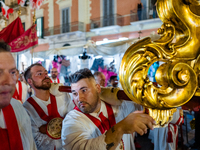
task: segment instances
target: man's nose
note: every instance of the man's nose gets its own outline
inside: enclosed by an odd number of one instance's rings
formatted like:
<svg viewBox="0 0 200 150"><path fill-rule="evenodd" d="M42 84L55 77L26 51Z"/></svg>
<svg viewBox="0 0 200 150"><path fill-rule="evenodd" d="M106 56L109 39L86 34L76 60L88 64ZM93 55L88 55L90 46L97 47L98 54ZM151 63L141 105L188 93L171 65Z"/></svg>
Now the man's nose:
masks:
<svg viewBox="0 0 200 150"><path fill-rule="evenodd" d="M83 101L84 97L84 94L82 92L78 92L78 101L81 101L79 102Z"/></svg>

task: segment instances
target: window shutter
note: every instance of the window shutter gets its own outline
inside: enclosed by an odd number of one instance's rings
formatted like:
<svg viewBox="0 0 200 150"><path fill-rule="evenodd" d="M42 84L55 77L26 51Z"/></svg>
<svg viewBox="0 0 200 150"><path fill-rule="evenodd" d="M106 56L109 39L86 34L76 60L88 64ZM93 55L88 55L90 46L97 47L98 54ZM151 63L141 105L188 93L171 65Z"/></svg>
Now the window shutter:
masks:
<svg viewBox="0 0 200 150"><path fill-rule="evenodd" d="M41 38L44 38L44 17L41 17Z"/></svg>

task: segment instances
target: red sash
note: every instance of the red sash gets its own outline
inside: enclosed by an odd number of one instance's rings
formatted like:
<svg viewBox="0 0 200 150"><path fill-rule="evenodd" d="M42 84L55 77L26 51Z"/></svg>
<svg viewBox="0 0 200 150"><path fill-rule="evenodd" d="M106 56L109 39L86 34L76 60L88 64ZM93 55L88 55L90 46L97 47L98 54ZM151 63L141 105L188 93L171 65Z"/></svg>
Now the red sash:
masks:
<svg viewBox="0 0 200 150"><path fill-rule="evenodd" d="M102 121L102 122L98 119L89 114L87 114L83 113L85 115L98 127L102 134L105 134L103 133L107 130L109 130L107 127L106 123ZM110 105L106 103L105 102L106 106L108 115L109 124L109 128L113 127L116 123L113 111L111 105ZM82 113L77 106L76 105L74 109Z"/></svg>
<svg viewBox="0 0 200 150"><path fill-rule="evenodd" d="M2 109L4 116L4 118L7 129L1 129L0 127L0 150L23 150L23 147L20 133L18 125L14 111L10 103L8 106Z"/></svg>
<svg viewBox="0 0 200 150"><path fill-rule="evenodd" d="M57 79L57 83L60 83L60 81L58 77ZM51 80L50 78L50 82L53 83L55 83Z"/></svg>
<svg viewBox="0 0 200 150"><path fill-rule="evenodd" d="M174 133L176 136L176 141L175 140L176 144L176 148L178 146L178 133L177 134L177 136L176 133L177 131L178 132L178 126L179 125L183 124L184 123L184 119L183 116L180 116L176 123L175 124L169 123L168 126L168 133L167 142L169 143L173 143L174 141L173 142L173 137L172 132L170 127L172 126L174 129Z"/></svg>
<svg viewBox="0 0 200 150"><path fill-rule="evenodd" d="M112 107L110 106L112 105L110 105L105 102L106 107L108 116L108 119L105 116L101 117L100 116L99 114L99 118L100 117L101 121L98 119L89 114L86 114L82 112L81 111L76 105L74 108L74 109L82 113L88 117L98 128L103 135L105 132L106 131L113 127L116 123L115 118ZM99 113L101 114L103 112ZM123 139L122 142L123 144ZM124 148L124 143L123 146ZM107 122L108 121L108 124Z"/></svg>
<svg viewBox="0 0 200 150"><path fill-rule="evenodd" d="M47 107L48 113L50 115L46 115L46 114L43 110L33 98L31 97L27 100L34 108L42 120L46 121L48 123L51 119L56 118L58 117L63 119L63 117L61 117L58 111L57 106L56 99L54 95L50 94L50 98L51 104L50 103ZM54 139L54 138L47 134L47 135L53 139Z"/></svg>
<svg viewBox="0 0 200 150"><path fill-rule="evenodd" d="M19 80L18 82L18 86L19 94L16 87L15 90L15 92L12 97L17 100L20 100L22 104L22 84Z"/></svg>

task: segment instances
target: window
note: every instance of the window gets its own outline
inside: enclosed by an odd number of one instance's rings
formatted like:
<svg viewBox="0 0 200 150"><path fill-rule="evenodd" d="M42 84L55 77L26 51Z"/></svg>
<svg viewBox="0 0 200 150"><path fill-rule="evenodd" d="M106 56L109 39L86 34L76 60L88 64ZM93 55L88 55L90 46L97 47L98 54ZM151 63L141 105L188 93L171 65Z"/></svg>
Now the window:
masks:
<svg viewBox="0 0 200 150"><path fill-rule="evenodd" d="M22 23L24 31L26 30L25 26L25 22Z"/></svg>
<svg viewBox="0 0 200 150"><path fill-rule="evenodd" d="M103 26L107 26L114 25L114 0L103 0Z"/></svg>
<svg viewBox="0 0 200 150"><path fill-rule="evenodd" d="M62 33L65 33L70 31L69 15L69 8L65 8L67 9L63 9L62 12Z"/></svg>
<svg viewBox="0 0 200 150"><path fill-rule="evenodd" d="M43 25L43 18L45 17L41 17L36 19L37 29L37 35L39 38L43 38L43 32L44 28Z"/></svg>

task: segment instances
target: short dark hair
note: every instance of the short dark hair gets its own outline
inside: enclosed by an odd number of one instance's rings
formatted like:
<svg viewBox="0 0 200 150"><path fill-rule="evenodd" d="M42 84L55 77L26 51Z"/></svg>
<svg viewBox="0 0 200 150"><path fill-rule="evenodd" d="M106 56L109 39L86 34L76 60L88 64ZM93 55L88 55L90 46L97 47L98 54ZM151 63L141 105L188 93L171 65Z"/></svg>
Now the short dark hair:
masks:
<svg viewBox="0 0 200 150"><path fill-rule="evenodd" d="M116 76L111 76L110 78L110 82L116 78L118 77Z"/></svg>
<svg viewBox="0 0 200 150"><path fill-rule="evenodd" d="M24 72L24 77L27 83L28 83L28 79L32 78L31 77L31 68L35 66L43 66L39 63L37 63L30 65Z"/></svg>
<svg viewBox="0 0 200 150"><path fill-rule="evenodd" d="M94 73L94 77L96 77L104 73L97 71Z"/></svg>
<svg viewBox="0 0 200 150"><path fill-rule="evenodd" d="M2 41L0 41L0 52L10 52L11 51L11 47L6 43Z"/></svg>
<svg viewBox="0 0 200 150"><path fill-rule="evenodd" d="M69 76L69 82L72 83L77 83L79 80L87 78L89 79L92 78L94 79L94 76L90 70L86 68L82 69L81 69L77 71L73 74Z"/></svg>

